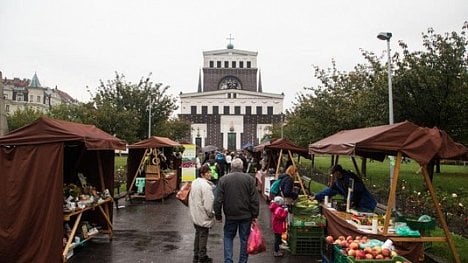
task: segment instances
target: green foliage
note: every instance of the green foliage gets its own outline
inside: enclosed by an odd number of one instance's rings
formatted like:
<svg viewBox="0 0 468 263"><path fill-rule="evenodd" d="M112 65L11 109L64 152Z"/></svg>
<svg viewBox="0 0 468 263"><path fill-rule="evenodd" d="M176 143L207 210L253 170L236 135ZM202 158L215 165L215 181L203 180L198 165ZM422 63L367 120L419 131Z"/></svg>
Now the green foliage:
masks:
<svg viewBox="0 0 468 263"><path fill-rule="evenodd" d="M403 50L402 58L397 53L394 57L397 66L393 83L394 91L396 119L402 120L407 119L423 126L431 127L435 126L446 131L457 140L468 144L468 56L467 52L468 40L466 36L468 28L467 22L460 33L454 32L442 34L436 34L432 28L428 29L427 33L422 35L424 50L420 51L410 52L407 45L403 42L398 43Z"/></svg>
<svg viewBox="0 0 468 263"><path fill-rule="evenodd" d="M106 82L101 81L96 93L92 94L94 105L96 109L96 122L100 128L132 143L148 137L148 132L149 114L148 107L151 100L151 125L152 135L165 126L173 111L177 109L176 100L166 93L169 87L163 87L161 83L153 83L150 79L150 74L147 78L143 78L136 84L126 81L123 74L116 73L114 80L109 80Z"/></svg>
<svg viewBox="0 0 468 263"><path fill-rule="evenodd" d="M179 140L183 139L190 130L190 123L182 121L178 119L169 119L165 121L164 120L164 125L159 125L161 126L156 127L155 134L159 135L157 136L162 136L170 138L173 140Z"/></svg>
<svg viewBox="0 0 468 263"><path fill-rule="evenodd" d="M9 131L12 131L24 126L30 124L38 118L44 115L44 113L33 108L29 107L25 107L24 109L19 109L16 111L11 115L7 115L7 120L9 128Z"/></svg>
<svg viewBox="0 0 468 263"><path fill-rule="evenodd" d="M394 112L395 122L408 120L420 125L430 127L436 126L444 130L456 140L468 145L468 62L466 49L467 43L466 33L468 25L466 22L460 34L454 32L443 35L435 34L433 30L429 29L427 34L422 35L425 51L410 52L404 42L400 42L402 54L394 53L392 60L396 66L393 77ZM371 52L361 51L366 63L356 65L352 71L346 72L338 70L333 60L331 68L323 69L315 66L315 76L321 83L305 89L305 93L297 96L297 102L292 110L286 113L286 125L284 129L284 137L288 138L300 145L304 146L342 130L388 124L388 79L387 66L381 63L379 58ZM278 133L278 127L274 127L274 134Z"/></svg>

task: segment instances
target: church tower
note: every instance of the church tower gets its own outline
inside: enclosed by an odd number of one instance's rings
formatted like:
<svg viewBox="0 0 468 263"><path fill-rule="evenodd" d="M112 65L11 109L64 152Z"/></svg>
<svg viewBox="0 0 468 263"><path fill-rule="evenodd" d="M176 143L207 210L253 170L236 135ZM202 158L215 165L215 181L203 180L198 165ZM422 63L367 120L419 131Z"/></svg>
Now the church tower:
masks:
<svg viewBox="0 0 468 263"><path fill-rule="evenodd" d="M284 95L263 92L262 84L257 66L257 52L234 49L230 36L226 49L207 51L203 51L203 65L202 69L203 75L199 74L197 92L192 93L180 94L181 110L180 118L191 123L191 130L187 134L186 140L194 143L201 147L212 144L220 149L236 150L247 144L256 145L269 132L272 125L281 121L281 114L283 110L283 103Z"/></svg>

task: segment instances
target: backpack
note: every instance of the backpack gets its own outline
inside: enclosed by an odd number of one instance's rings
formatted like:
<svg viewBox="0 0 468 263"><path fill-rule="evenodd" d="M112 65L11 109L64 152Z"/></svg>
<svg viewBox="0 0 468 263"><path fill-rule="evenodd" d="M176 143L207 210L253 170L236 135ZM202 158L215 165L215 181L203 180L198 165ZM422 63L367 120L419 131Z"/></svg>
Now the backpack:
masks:
<svg viewBox="0 0 468 263"><path fill-rule="evenodd" d="M216 163L212 165L210 163L208 166L209 168L211 173L212 179L216 179L214 180L218 179L218 172L217 165Z"/></svg>
<svg viewBox="0 0 468 263"><path fill-rule="evenodd" d="M281 181L282 183L283 178L275 180L271 186L270 187L270 194L273 194L271 195L276 196L280 195L281 190L280 189Z"/></svg>

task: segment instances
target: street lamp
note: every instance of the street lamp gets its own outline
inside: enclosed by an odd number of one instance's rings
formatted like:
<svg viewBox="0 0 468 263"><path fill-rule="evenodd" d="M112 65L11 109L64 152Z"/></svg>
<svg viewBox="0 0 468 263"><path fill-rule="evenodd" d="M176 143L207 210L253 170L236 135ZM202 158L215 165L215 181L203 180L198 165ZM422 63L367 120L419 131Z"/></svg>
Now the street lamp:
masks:
<svg viewBox="0 0 468 263"><path fill-rule="evenodd" d="M388 91L389 113L389 124L393 124L394 122L393 111L393 102L392 87L391 66L390 44L390 40L392 36L392 32L380 32L377 36L378 39L387 41L387 50L388 60L387 64L388 70ZM390 166L390 184L391 186L393 181L394 167L394 160L393 156L389 156ZM392 209L395 209L395 203L394 206Z"/></svg>
<svg viewBox="0 0 468 263"><path fill-rule="evenodd" d="M149 105L148 106L148 138L151 138L151 121L152 109L152 105L153 101L151 97L152 96L149 96L148 101Z"/></svg>
<svg viewBox="0 0 468 263"><path fill-rule="evenodd" d="M392 32L382 32L377 35L378 39L387 41L387 47L388 63L387 68L388 66L388 90L389 96L388 94L389 106L389 124L393 124L394 123L393 110L393 102L392 87L391 66L390 44L390 40L392 36Z"/></svg>

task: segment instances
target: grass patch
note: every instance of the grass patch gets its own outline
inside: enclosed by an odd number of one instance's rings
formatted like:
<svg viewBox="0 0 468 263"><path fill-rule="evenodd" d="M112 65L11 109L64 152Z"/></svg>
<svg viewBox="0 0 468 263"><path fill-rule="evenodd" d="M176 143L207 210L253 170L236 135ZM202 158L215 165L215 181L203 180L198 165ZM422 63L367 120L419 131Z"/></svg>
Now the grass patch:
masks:
<svg viewBox="0 0 468 263"><path fill-rule="evenodd" d="M429 249L427 251L430 253L442 258L447 259L448 262L454 262L451 253L449 249L448 243L437 242L433 242ZM461 262L468 262L468 239L461 236L457 234L452 233L452 238L455 244L457 250L460 257ZM434 236L444 236L443 229L437 228L431 233L433 237Z"/></svg>

